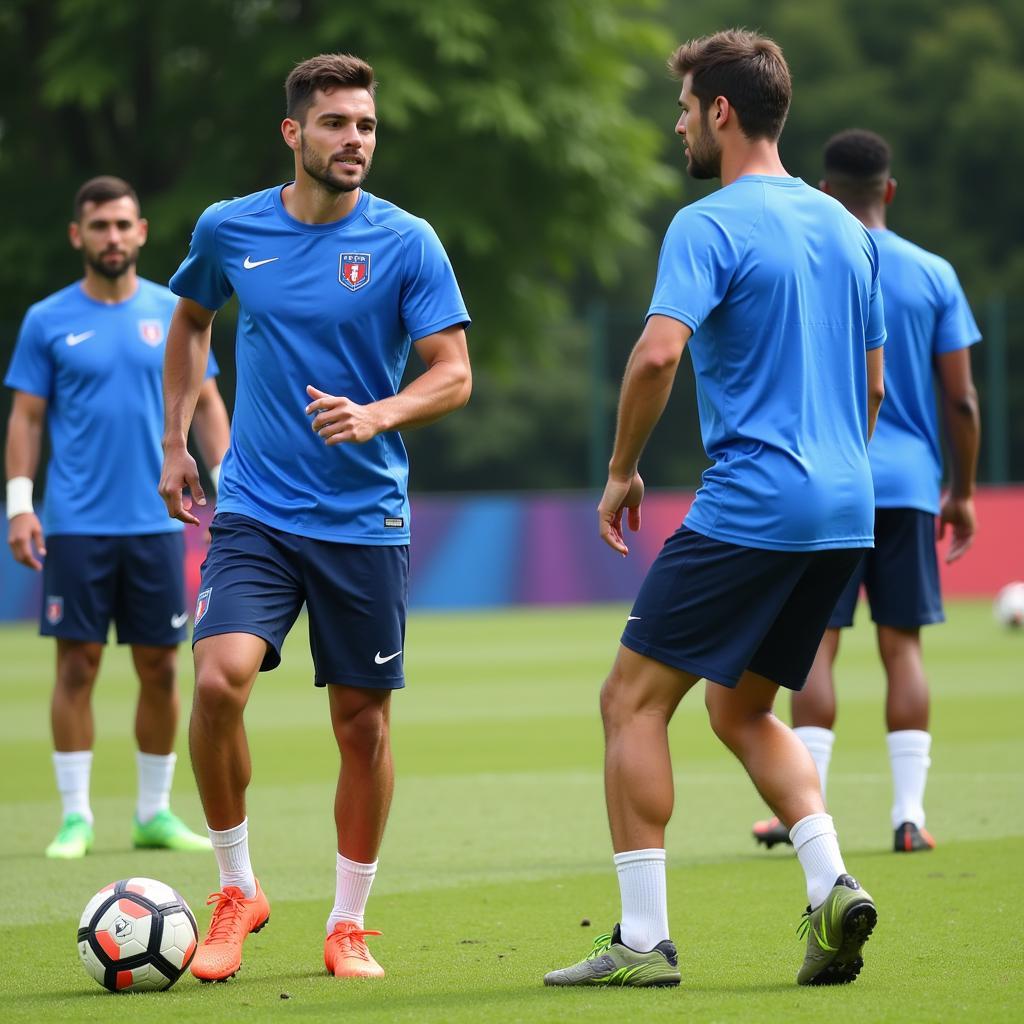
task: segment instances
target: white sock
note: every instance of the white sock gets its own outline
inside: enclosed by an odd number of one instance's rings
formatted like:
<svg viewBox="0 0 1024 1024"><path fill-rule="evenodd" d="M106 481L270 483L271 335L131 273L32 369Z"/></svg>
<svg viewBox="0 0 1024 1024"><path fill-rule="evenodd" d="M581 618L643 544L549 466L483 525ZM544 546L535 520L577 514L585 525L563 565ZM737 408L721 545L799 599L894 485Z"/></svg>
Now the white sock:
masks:
<svg viewBox="0 0 1024 1024"><path fill-rule="evenodd" d="M791 840L806 877L808 900L811 907L815 908L823 902L833 887L838 876L847 872L839 849L838 840L832 817L824 812L807 816L795 824L790 832Z"/></svg>
<svg viewBox="0 0 1024 1024"><path fill-rule="evenodd" d="M89 800L90 777L93 754L91 750L69 752L53 752L53 758L57 787L61 797L63 818L73 814L83 815L91 825L94 821Z"/></svg>
<svg viewBox="0 0 1024 1024"><path fill-rule="evenodd" d="M893 829L908 821L920 828L924 827L925 819L923 801L930 759L931 736L928 732L917 730L902 730L888 733L887 740L892 770L894 793L894 802L892 810Z"/></svg>
<svg viewBox="0 0 1024 1024"><path fill-rule="evenodd" d="M328 935L332 933L336 924L342 920L353 921L362 929L364 923L365 908L377 868L377 861L368 864L351 861L338 852L336 864L336 893L334 907L327 920L326 928Z"/></svg>
<svg viewBox="0 0 1024 1024"><path fill-rule="evenodd" d="M823 799L826 792L828 771L834 743L835 735L832 730L813 726L794 727L793 731L804 744L811 754L818 772Z"/></svg>
<svg viewBox="0 0 1024 1024"><path fill-rule="evenodd" d="M633 949L642 952L650 951L661 941L669 938L666 886L666 854L664 849L651 848L624 852L613 855L620 888L621 904L620 934L623 943Z"/></svg>
<svg viewBox="0 0 1024 1024"><path fill-rule="evenodd" d="M138 792L136 811L137 820L141 823L149 822L158 812L169 809L171 787L176 761L176 754L160 755L148 754L137 750L136 755L137 764Z"/></svg>
<svg viewBox="0 0 1024 1024"><path fill-rule="evenodd" d="M220 873L220 887L235 886L242 890L244 897L251 899L256 895L256 884L249 856L248 839L248 821L247 817L238 825L223 832L207 828Z"/></svg>

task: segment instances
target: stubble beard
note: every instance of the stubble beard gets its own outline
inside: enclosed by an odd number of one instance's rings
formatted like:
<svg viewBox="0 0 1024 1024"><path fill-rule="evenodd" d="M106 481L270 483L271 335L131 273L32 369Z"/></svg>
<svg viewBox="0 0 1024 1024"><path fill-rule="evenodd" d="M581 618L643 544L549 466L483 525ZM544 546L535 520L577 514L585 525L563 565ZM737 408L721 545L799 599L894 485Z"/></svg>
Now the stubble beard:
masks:
<svg viewBox="0 0 1024 1024"><path fill-rule="evenodd" d="M721 178L721 150L711 139L709 126L706 112L701 113L701 133L696 147L688 141L687 149L689 158L687 170L689 175L696 180L708 180Z"/></svg>
<svg viewBox="0 0 1024 1024"><path fill-rule="evenodd" d="M121 263L112 265L103 261L103 253L97 256L85 251L85 261L92 269L105 278L112 281L116 280L125 274L137 264L138 250L127 252Z"/></svg>
<svg viewBox="0 0 1024 1024"><path fill-rule="evenodd" d="M342 181L331 175L329 162L325 163L305 142L304 137L302 137L300 153L303 169L308 176L318 182L324 190L334 194L342 194L354 191L361 187L367 176L370 168L371 160L364 157L365 162L361 168L362 172L356 181L350 183Z"/></svg>

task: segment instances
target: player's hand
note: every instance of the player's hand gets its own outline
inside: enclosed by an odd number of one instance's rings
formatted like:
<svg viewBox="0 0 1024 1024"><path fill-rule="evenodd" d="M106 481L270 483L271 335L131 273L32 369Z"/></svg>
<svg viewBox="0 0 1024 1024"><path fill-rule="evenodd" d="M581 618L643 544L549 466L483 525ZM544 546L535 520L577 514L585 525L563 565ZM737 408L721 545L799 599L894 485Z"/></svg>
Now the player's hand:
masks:
<svg viewBox="0 0 1024 1024"><path fill-rule="evenodd" d="M636 533L641 527L641 517L640 506L644 496L644 485L639 473L634 473L630 479L625 480L609 477L602 499L598 506L599 532L601 539L624 557L628 555L628 548L624 539L622 525L622 514L626 509L628 529Z"/></svg>
<svg viewBox="0 0 1024 1024"><path fill-rule="evenodd" d="M45 540L40 521L34 512L25 512L15 516L10 520L8 542L14 557L18 563L36 571L41 570L42 564L39 559L46 556Z"/></svg>
<svg viewBox="0 0 1024 1024"><path fill-rule="evenodd" d="M321 391L311 385L306 388L307 393L313 400L305 409L306 415L313 415L312 428L328 446L343 443L366 443L382 430L374 404L360 405L342 396L334 396Z"/></svg>
<svg viewBox="0 0 1024 1024"><path fill-rule="evenodd" d="M200 483L197 464L184 446L166 449L158 490L167 508L169 517L190 525L199 526L201 521L191 512L194 503L201 506L206 504L205 494ZM190 495L182 494L185 488L189 489Z"/></svg>
<svg viewBox="0 0 1024 1024"><path fill-rule="evenodd" d="M948 494L942 504L937 527L937 540L944 540L948 526L952 531L952 541L945 557L946 564L954 562L964 555L972 545L976 524L973 497L957 498Z"/></svg>

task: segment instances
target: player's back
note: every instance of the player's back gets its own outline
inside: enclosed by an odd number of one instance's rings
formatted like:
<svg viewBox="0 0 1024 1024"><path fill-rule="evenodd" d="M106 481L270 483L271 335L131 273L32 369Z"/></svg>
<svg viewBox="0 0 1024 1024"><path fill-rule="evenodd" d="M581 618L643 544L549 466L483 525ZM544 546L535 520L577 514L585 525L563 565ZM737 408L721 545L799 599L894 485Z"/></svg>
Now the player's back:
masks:
<svg viewBox="0 0 1024 1024"><path fill-rule="evenodd" d="M704 444L715 464L707 470L686 525L717 539L749 546L794 550L870 546L872 535L873 497L867 455L867 383L865 349L884 342L875 248L866 230L835 201L795 178L747 176L680 212L666 239L652 312L675 316L696 329L689 346L695 370ZM689 265L690 271L673 276L671 261Z"/></svg>
<svg viewBox="0 0 1024 1024"><path fill-rule="evenodd" d="M981 338L952 266L945 260L886 229L871 231L879 251L881 280L885 298L885 317L888 336L885 365L886 397L879 414L878 425L869 450L878 508L914 508L933 513L939 512L941 453L933 380L934 358L972 344Z"/></svg>

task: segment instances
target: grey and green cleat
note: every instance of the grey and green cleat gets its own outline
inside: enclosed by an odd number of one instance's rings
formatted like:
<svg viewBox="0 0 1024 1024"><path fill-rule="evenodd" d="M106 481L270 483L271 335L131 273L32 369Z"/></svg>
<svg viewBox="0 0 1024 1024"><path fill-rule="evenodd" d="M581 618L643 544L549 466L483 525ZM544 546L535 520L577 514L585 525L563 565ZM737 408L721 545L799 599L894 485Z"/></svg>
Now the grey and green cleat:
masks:
<svg viewBox="0 0 1024 1024"><path fill-rule="evenodd" d="M681 979L676 948L670 939L662 940L650 952L639 952L623 944L621 940L620 926L616 924L612 933L598 936L591 951L585 959L574 965L548 973L543 980L546 986L598 986L657 987L678 986Z"/></svg>
<svg viewBox="0 0 1024 1024"><path fill-rule="evenodd" d="M93 825L82 815L73 813L65 817L57 835L45 850L45 857L52 859L80 859L91 849L94 839Z"/></svg>
<svg viewBox="0 0 1024 1024"><path fill-rule="evenodd" d="M159 812L144 824L134 819L132 833L133 845L137 848L159 848L180 851L203 851L213 849L209 838L192 832L185 823L168 809Z"/></svg>
<svg viewBox="0 0 1024 1024"><path fill-rule="evenodd" d="M807 949L804 962L797 976L797 984L818 986L846 984L855 981L863 965L861 952L877 921L877 910L869 894L847 873L838 877L833 888L820 906L813 910L809 906L798 930L800 937L807 936Z"/></svg>

